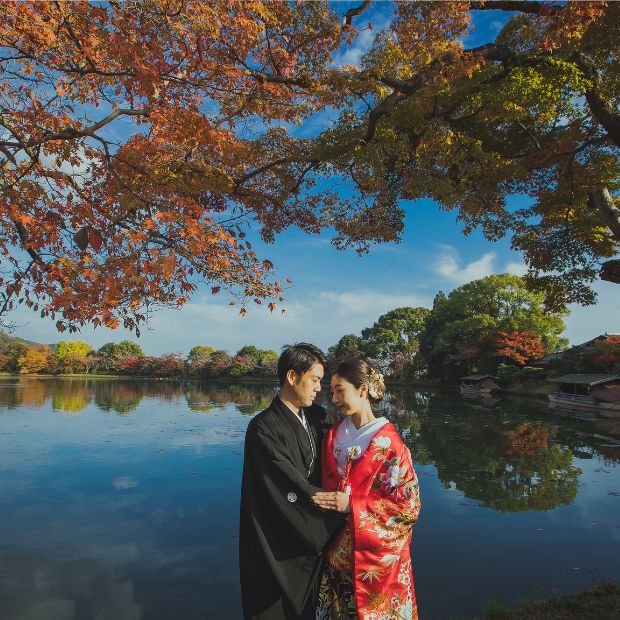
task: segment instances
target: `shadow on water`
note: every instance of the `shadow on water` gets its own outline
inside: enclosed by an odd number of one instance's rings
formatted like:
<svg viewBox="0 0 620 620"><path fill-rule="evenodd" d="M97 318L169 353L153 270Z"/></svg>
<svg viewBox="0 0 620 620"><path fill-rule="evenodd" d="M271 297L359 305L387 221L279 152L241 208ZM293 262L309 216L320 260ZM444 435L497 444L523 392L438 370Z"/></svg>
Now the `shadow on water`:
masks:
<svg viewBox="0 0 620 620"><path fill-rule="evenodd" d="M105 379L4 378L0 382L0 616L1 620L165 619L240 618L237 576L237 528L243 436L250 417L270 404L275 386ZM422 490L423 508L413 541L414 570L421 618L474 618L491 598L510 605L520 598L551 596L584 588L604 578L620 579L620 442L601 434L594 421L563 418L536 401L469 402L452 393L402 389L391 392L380 408L391 419L411 449Z"/></svg>

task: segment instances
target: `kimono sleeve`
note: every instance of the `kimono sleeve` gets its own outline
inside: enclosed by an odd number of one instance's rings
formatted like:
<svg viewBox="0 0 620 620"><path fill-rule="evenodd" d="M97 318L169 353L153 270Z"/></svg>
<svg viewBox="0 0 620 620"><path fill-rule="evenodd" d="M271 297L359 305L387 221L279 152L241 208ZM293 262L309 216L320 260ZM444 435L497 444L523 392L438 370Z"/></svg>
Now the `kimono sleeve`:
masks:
<svg viewBox="0 0 620 620"><path fill-rule="evenodd" d="M393 549L395 553L399 552L409 543L412 527L418 518L421 505L418 482L409 450L398 437L398 441L392 440L392 445L389 451L381 451L380 446L375 447L374 459L384 461L373 479L371 489L367 495L357 495L354 491L351 497L351 510L356 550L376 551L380 549Z"/></svg>
<svg viewBox="0 0 620 620"><path fill-rule="evenodd" d="M248 454L252 455L251 464L258 477L259 492L261 504L268 514L269 526L278 529L281 536L290 540L296 539L305 547L315 553L320 553L331 536L343 523L343 516L320 509L309 498L321 489L311 484L297 468L286 446L268 424L253 426L246 439ZM292 503L288 498L291 493L297 497Z"/></svg>

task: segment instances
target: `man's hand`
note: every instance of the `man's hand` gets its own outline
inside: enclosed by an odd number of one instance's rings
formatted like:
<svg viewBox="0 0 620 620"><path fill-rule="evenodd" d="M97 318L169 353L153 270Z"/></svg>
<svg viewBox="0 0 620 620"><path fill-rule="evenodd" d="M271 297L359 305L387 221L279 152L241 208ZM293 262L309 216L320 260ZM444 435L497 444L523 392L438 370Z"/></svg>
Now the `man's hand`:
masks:
<svg viewBox="0 0 620 620"><path fill-rule="evenodd" d="M345 513L350 512L350 496L340 491L321 491L312 496L312 501L318 506L324 509Z"/></svg>

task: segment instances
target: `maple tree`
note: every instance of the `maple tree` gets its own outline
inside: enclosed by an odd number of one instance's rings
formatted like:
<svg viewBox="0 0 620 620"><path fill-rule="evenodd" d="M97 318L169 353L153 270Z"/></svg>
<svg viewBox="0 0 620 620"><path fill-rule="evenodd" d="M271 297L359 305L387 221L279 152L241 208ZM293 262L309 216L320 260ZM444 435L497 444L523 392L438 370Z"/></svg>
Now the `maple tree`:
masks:
<svg viewBox="0 0 620 620"><path fill-rule="evenodd" d="M36 373L44 371L48 368L52 354L49 347L44 346L40 349L28 348L18 361L19 369L19 373L26 374Z"/></svg>
<svg viewBox="0 0 620 620"><path fill-rule="evenodd" d="M540 358L546 353L540 337L527 331L517 331L509 332L499 331L495 336L494 341L495 349L491 355L513 361L522 366L528 361Z"/></svg>
<svg viewBox="0 0 620 620"><path fill-rule="evenodd" d="M602 260L614 257L620 237L620 214L615 201L620 134L618 56L620 45L620 9L616 3L569 2L564 5L533 2L395 2L391 19L356 66L339 66L338 53L355 42L371 2L364 1L341 16L337 4L245 1L147 0L140 2L0 2L1 85L0 94L0 319L20 303L56 320L58 329L74 331L86 323L138 330L157 305L182 306L201 282L210 282L213 292L274 307L284 289L270 262L256 255L245 235L250 225L268 242L290 225L312 234L333 227L336 246L366 250L371 243L399 240L405 215L400 200L432 197L445 209L456 209L466 231L480 226L490 240L509 234L515 248L524 252L530 285L543 288L550 308L569 301L594 302L590 285ZM462 47L474 10L516 12L493 42L469 50ZM339 116L334 126L308 138L296 138L290 127L332 111ZM531 197L531 207L510 209L505 199L516 192ZM607 260L601 276L620 282L620 261Z"/></svg>
<svg viewBox="0 0 620 620"><path fill-rule="evenodd" d="M612 336L607 337L605 341L601 342L597 342L591 354L590 359L591 364L596 368L605 372L611 372L615 364L620 371L620 347L620 336Z"/></svg>

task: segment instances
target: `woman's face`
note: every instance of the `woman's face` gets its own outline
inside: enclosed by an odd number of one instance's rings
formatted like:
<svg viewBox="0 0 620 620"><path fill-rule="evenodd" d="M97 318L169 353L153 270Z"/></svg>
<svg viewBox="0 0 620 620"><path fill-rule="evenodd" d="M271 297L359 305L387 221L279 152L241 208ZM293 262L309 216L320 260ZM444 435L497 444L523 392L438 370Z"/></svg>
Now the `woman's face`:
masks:
<svg viewBox="0 0 620 620"><path fill-rule="evenodd" d="M363 409L367 400L367 386L363 385L357 388L346 379L337 374L332 376L331 385L333 394L332 399L333 404L337 407L341 414L345 416L349 416Z"/></svg>

